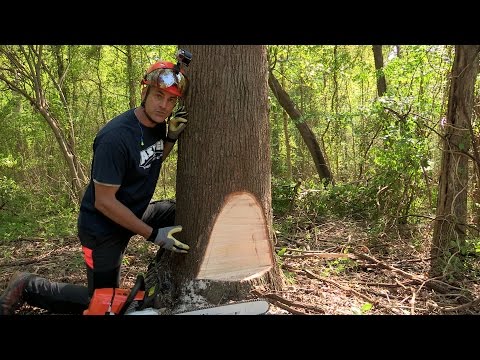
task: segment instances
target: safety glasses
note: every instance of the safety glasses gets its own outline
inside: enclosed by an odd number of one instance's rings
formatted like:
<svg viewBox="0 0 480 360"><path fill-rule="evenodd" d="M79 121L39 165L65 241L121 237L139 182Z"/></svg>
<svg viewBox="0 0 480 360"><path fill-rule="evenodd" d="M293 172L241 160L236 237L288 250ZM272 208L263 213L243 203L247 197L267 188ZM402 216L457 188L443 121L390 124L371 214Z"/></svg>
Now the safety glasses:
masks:
<svg viewBox="0 0 480 360"><path fill-rule="evenodd" d="M175 69L163 68L159 68L147 74L143 82L145 84L156 86L162 89L167 89L175 85L179 92L175 95L181 96L185 95L188 85L188 80L185 75L180 72L176 73Z"/></svg>

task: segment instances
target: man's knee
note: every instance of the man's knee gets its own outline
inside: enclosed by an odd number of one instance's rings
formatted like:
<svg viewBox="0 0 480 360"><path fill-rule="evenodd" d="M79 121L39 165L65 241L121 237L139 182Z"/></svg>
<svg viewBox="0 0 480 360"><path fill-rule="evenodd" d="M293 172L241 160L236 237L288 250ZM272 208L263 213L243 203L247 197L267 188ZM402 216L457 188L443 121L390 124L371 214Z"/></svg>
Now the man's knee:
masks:
<svg viewBox="0 0 480 360"><path fill-rule="evenodd" d="M148 224L153 227L162 227L171 226L175 224L175 220L176 204L175 200L162 200L153 202L149 205L142 219L144 221Z"/></svg>

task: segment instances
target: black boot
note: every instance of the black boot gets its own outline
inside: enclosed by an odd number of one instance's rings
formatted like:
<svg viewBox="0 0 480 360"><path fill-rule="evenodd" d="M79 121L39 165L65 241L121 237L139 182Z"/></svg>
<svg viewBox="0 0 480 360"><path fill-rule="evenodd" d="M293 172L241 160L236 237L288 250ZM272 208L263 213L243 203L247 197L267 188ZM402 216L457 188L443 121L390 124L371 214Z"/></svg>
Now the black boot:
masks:
<svg viewBox="0 0 480 360"><path fill-rule="evenodd" d="M25 301L24 297L25 295L25 289L28 283L28 281L34 277L34 275L30 273L26 272L19 272L14 274L2 296L0 296L0 315L12 315Z"/></svg>
<svg viewBox="0 0 480 360"><path fill-rule="evenodd" d="M50 281L34 274L23 272L14 275L4 293L0 298L0 314L12 314L24 303L46 310L51 313L58 314L82 314L84 310L88 308L90 297L89 299L88 288L85 286Z"/></svg>

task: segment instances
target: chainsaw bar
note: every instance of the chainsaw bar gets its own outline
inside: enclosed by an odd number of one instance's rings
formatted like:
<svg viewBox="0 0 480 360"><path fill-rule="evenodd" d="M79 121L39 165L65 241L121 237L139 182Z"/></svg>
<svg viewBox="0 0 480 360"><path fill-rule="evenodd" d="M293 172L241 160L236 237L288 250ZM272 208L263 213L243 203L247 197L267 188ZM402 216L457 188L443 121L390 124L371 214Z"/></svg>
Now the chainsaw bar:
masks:
<svg viewBox="0 0 480 360"><path fill-rule="evenodd" d="M257 299L251 300L240 301L222 305L214 306L216 305L207 306L197 309L172 313L171 315L261 315L266 313L269 309L270 305L268 301L261 299ZM164 315L159 309L149 308L141 310L127 313L126 315Z"/></svg>
<svg viewBox="0 0 480 360"><path fill-rule="evenodd" d="M216 306L215 305L203 307L199 309L188 311L182 311L173 314L176 315L258 315L265 314L269 309L270 305L267 301L260 299L256 299L254 300L250 300L234 302L233 303Z"/></svg>

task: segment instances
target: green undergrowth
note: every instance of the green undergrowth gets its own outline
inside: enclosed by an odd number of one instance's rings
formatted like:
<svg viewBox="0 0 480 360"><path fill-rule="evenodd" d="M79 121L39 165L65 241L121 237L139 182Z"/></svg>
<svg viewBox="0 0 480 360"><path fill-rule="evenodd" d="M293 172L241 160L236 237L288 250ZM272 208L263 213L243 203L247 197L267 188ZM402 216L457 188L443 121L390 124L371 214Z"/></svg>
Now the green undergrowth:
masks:
<svg viewBox="0 0 480 360"><path fill-rule="evenodd" d="M28 193L24 190L16 187L10 191L9 197L0 211L0 242L12 241L21 238L59 238L76 235L76 223L78 210L76 208L67 197L63 198L43 193Z"/></svg>

